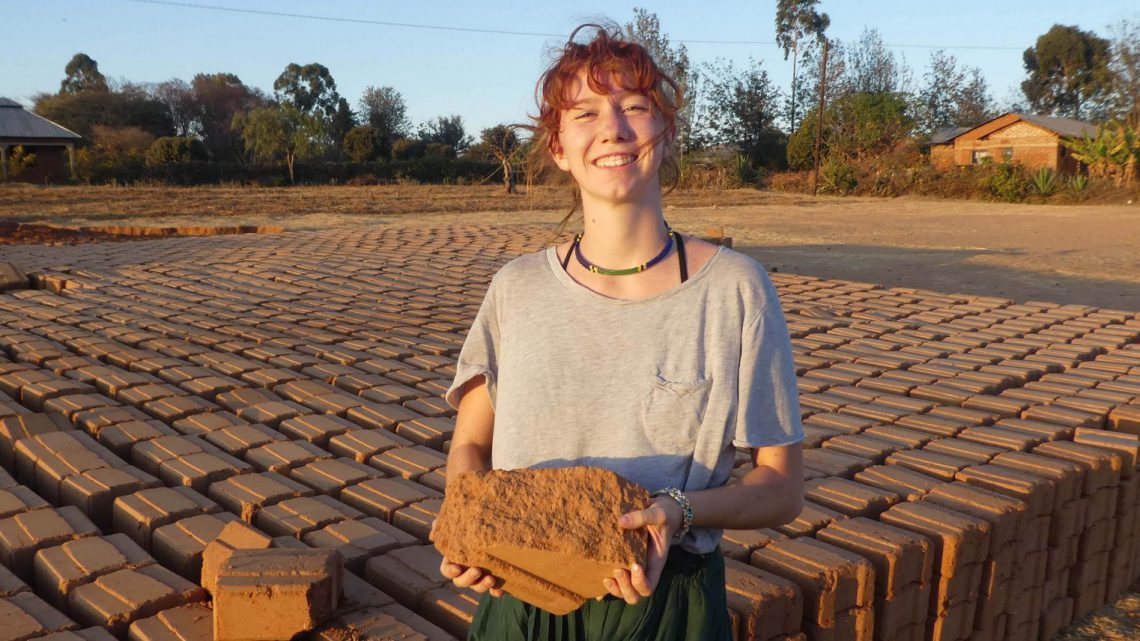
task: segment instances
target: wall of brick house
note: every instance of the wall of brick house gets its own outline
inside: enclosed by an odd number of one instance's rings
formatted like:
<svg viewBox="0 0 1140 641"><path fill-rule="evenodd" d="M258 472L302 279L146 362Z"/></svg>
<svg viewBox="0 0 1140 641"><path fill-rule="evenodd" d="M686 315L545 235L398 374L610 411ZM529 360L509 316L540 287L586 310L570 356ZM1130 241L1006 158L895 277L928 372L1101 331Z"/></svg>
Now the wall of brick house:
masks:
<svg viewBox="0 0 1140 641"><path fill-rule="evenodd" d="M24 148L27 153L34 154L36 158L35 165L24 169L17 176L10 176L10 181L39 184L50 183L66 183L69 179L69 164L67 148L60 146L26 146Z"/></svg>
<svg viewBox="0 0 1140 641"><path fill-rule="evenodd" d="M988 150L994 162L1003 162L1005 149L1012 149L1011 162L1018 163L1030 170L1046 167L1068 173L1076 172L1077 166L1069 157L1066 149L1063 154L1059 135L1023 121L1019 121L977 140L956 139L954 150L954 162L959 165L970 165L975 151Z"/></svg>
<svg viewBox="0 0 1140 641"><path fill-rule="evenodd" d="M933 166L942 169L952 169L955 165L955 149L951 142L946 144L939 144L931 145L929 149L930 155L930 161Z"/></svg>

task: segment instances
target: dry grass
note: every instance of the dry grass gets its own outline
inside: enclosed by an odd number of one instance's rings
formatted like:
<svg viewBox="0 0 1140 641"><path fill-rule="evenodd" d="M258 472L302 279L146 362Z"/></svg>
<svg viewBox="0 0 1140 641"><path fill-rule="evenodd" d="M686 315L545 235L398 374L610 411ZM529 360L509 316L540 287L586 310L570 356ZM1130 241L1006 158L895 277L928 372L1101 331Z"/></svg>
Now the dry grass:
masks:
<svg viewBox="0 0 1140 641"><path fill-rule="evenodd" d="M1052 641L1135 641L1140 638L1140 592L1131 591L1123 594L1115 603L1104 606L1071 625L1056 635ZM1133 585L1134 591L1140 585Z"/></svg>
<svg viewBox="0 0 1140 641"><path fill-rule="evenodd" d="M568 210L571 202L567 188L536 186L525 193L505 195L501 186L462 186L412 185L300 187L285 188L229 187L140 187L84 186L48 187L20 184L0 185L0 219L12 222L48 222L59 225L102 224L130 221L134 224L171 224L172 219L194 219L181 224L202 224L205 219L231 219L227 224L240 224L243 218L256 217L260 220L273 222L283 218L295 219L313 216L343 217L496 211ZM750 189L736 190L692 190L676 191L666 197L666 204L678 207L726 206L758 204L766 200L765 193Z"/></svg>

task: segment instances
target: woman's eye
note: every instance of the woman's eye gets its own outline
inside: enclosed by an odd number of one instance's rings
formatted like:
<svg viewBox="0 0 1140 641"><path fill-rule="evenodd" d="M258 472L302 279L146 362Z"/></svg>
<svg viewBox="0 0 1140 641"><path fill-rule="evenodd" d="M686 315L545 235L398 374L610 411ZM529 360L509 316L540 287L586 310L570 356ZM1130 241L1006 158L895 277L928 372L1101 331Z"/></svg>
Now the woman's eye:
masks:
<svg viewBox="0 0 1140 641"><path fill-rule="evenodd" d="M626 106L626 111L647 111L647 107L643 105L636 104Z"/></svg>
<svg viewBox="0 0 1140 641"><path fill-rule="evenodd" d="M583 111L574 117L575 120L582 120L595 115L593 112Z"/></svg>

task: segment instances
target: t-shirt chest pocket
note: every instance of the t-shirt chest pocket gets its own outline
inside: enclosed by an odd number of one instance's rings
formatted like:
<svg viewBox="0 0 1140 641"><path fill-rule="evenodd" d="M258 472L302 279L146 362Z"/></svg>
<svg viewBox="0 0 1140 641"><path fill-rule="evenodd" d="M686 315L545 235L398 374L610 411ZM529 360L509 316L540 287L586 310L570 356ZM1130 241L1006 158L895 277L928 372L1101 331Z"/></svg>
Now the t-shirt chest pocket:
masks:
<svg viewBox="0 0 1140 641"><path fill-rule="evenodd" d="M712 380L701 374L690 376L678 376L657 371L651 380L650 388L643 402L642 411L643 427L648 439L663 452L680 453L684 450L691 450L703 419L708 404Z"/></svg>

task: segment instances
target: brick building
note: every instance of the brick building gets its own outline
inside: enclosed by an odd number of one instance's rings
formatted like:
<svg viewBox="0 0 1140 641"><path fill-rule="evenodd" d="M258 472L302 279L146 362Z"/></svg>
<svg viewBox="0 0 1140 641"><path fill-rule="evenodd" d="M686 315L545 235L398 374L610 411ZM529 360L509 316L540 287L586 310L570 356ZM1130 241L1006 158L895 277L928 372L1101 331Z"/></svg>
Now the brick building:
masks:
<svg viewBox="0 0 1140 641"><path fill-rule="evenodd" d="M1021 164L1032 171L1046 166L1060 173L1073 174L1079 170L1079 164L1061 142L1066 139L1079 138L1086 134L1096 136L1096 126L1072 119L1013 113L1007 113L972 128L957 128L936 132L929 143L931 161L936 167L947 168L983 163L987 158L994 162L1009 162Z"/></svg>
<svg viewBox="0 0 1140 641"><path fill-rule="evenodd" d="M6 98L0 98L0 182L5 182L9 179L36 183L65 181L75 175L75 146L82 138L77 134L53 122L26 110L18 103ZM22 148L23 153L36 156L33 164L22 169L17 175L9 176L9 159L15 147Z"/></svg>

